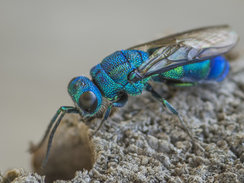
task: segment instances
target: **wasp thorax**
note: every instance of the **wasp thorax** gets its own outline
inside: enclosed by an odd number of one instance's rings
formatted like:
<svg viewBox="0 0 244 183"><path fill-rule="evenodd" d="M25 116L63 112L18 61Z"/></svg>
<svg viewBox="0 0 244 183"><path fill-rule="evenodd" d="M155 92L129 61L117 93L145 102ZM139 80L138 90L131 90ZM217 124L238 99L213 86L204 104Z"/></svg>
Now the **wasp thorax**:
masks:
<svg viewBox="0 0 244 183"><path fill-rule="evenodd" d="M82 115L82 116L86 117L89 116L93 116L100 108L102 101L102 96L98 88L91 80L86 77L82 76L78 76L80 77L76 77L71 80L68 86L68 91L74 102L76 106L79 110Z"/></svg>

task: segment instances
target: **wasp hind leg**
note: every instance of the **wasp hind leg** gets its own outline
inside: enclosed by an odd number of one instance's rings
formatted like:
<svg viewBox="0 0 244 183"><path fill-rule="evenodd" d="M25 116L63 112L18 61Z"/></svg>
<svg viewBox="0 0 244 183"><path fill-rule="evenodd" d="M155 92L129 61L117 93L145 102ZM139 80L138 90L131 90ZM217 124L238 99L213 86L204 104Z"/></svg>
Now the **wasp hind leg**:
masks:
<svg viewBox="0 0 244 183"><path fill-rule="evenodd" d="M189 129L189 128L184 121L178 112L167 100L160 96L161 95L157 93L150 84L147 84L146 89L146 90L152 94L152 96L161 102L165 108L169 110L173 115L177 116L179 121L181 125L181 127L188 135L191 139L192 142L194 146L194 148L197 148L201 150L201 151L205 151L204 150L199 143L196 138L195 139L192 133Z"/></svg>
<svg viewBox="0 0 244 183"><path fill-rule="evenodd" d="M165 82L167 86L178 87L191 87L199 85L199 82L195 81L190 82L189 80L189 82L177 80L166 80L168 79L164 80L164 82Z"/></svg>

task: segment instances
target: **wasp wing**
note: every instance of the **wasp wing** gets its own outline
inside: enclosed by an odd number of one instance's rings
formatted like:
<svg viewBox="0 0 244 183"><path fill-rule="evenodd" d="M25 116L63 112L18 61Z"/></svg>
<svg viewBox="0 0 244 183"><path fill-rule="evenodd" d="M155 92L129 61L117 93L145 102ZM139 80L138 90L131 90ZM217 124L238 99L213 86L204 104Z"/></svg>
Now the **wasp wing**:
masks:
<svg viewBox="0 0 244 183"><path fill-rule="evenodd" d="M238 40L238 35L227 25L222 25L218 26L214 26L201 28L188 31L180 33L149 42L142 44L129 48L129 50L141 50L149 53L149 59L142 64L137 70L137 77L133 80L140 80L147 77L165 72L174 68L184 65L202 61L210 58L216 56L221 55L227 52L234 47Z"/></svg>

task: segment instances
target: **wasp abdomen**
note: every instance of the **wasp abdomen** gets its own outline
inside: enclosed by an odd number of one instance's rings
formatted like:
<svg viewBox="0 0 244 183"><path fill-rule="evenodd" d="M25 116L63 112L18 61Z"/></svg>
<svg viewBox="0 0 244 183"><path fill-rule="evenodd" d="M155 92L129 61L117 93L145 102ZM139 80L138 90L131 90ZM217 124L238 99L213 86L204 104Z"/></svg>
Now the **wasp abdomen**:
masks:
<svg viewBox="0 0 244 183"><path fill-rule="evenodd" d="M164 72L158 75L153 77L153 80L161 82L167 80L171 80L183 82L204 82L215 81L219 82L223 80L227 75L229 71L229 65L228 61L223 57L225 56L218 56L213 58L199 62L182 66L180 66L166 72Z"/></svg>

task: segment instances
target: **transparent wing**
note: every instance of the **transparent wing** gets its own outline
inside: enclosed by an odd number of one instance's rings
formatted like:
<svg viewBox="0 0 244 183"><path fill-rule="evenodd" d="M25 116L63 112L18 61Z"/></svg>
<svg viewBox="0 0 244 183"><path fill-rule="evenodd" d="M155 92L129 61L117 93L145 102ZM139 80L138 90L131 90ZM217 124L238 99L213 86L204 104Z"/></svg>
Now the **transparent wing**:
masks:
<svg viewBox="0 0 244 183"><path fill-rule="evenodd" d="M234 47L238 40L238 35L227 25L217 26L207 27L196 29L173 35L149 42L142 44L129 48L129 50L141 50L149 53L150 56L148 60L143 63L136 72L137 77L133 80L138 80L157 74L164 72L179 66L197 62L208 59L212 57L217 56L223 54L227 52Z"/></svg>

